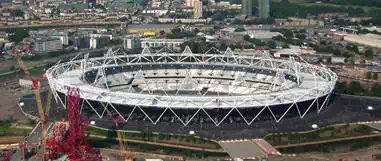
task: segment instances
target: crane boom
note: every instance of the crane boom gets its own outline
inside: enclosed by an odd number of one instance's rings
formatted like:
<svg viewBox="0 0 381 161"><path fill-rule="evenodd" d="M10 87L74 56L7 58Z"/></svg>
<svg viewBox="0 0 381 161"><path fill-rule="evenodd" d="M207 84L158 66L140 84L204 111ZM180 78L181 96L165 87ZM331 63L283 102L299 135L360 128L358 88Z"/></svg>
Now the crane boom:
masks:
<svg viewBox="0 0 381 161"><path fill-rule="evenodd" d="M128 152L127 144L127 140L126 136L122 131L120 125L120 117L119 115L115 117L112 114L104 105L105 104L101 103L104 108L106 108L105 111L106 109L107 114L112 120L115 124L117 129L116 128L117 137L119 145L119 148L124 159L124 161L131 161L133 160L133 156Z"/></svg>
<svg viewBox="0 0 381 161"><path fill-rule="evenodd" d="M33 78L27 67L21 58L20 53L14 48L12 52L16 59L19 65L20 70L22 70L26 76L31 82L32 80L32 89L35 96L36 103L38 108L39 116L40 114L41 130L42 128L41 135L41 141L42 139L41 146L41 150L43 154L42 160L44 160L45 156L45 146L44 141L43 141L47 133L47 125L46 127L47 120L47 116L45 112L44 108L42 104L40 92L40 78ZM26 47L22 42L21 46L23 51L28 50L26 51L30 51L30 46ZM29 38L26 39L30 39L30 36Z"/></svg>

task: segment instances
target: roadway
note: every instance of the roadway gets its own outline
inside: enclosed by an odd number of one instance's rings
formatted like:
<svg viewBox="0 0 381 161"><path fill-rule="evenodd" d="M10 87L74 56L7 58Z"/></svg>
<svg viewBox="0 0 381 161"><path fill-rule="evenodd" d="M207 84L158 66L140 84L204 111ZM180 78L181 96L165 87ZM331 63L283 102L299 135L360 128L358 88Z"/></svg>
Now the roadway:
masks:
<svg viewBox="0 0 381 161"><path fill-rule="evenodd" d="M274 120L264 121L257 121L249 126L245 124L224 122L218 128L213 124L189 124L187 127L178 122L160 122L154 125L147 120L135 121L137 120L131 120L122 126L125 129L139 131L147 131L163 133L189 134L189 131L195 131L196 135L214 140L218 140L250 138L261 138L270 133L296 132L312 130L311 125L316 123L319 127L323 127L334 124L360 122L381 120L381 99L372 97L362 97L342 95L334 95L331 100L331 104L323 109L319 114L313 112L307 115L302 120L298 117L292 118L285 118L277 124ZM100 118L94 114L89 115L85 114L87 118L96 122L96 126L113 129L114 123L106 117ZM38 116L38 113L32 102L33 95L28 95L23 98L25 104L24 109L32 115ZM52 106L56 108L51 110L50 118L55 118L59 119L64 114L64 110L57 104ZM374 110L367 110L367 106L372 106Z"/></svg>

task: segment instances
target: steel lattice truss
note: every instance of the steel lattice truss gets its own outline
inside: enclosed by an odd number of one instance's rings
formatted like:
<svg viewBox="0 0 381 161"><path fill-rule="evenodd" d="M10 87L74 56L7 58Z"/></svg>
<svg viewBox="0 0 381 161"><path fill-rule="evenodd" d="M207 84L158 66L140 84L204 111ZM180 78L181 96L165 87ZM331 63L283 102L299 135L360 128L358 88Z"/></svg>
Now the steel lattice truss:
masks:
<svg viewBox="0 0 381 161"><path fill-rule="evenodd" d="M105 111L111 109L117 112L126 122L134 112L140 110L153 124L157 124L165 112L171 112L185 127L199 112L204 112L216 126L221 124L233 110L237 111L249 126L267 108L278 123L291 108L296 106L300 117L303 118L317 99L326 96L324 102L318 106L318 113L326 103L335 85L337 78L336 74L323 66L318 66L303 62L298 62L291 58L287 60L275 59L270 56L267 51L258 51L251 56L244 56L236 55L229 47L224 53L212 48L205 53L194 53L187 47L182 53L175 53L166 47L155 53L151 53L150 49L146 48L139 54L129 55L118 50L110 50L101 57L89 58L88 53L81 58L77 56L68 62L58 63L46 71L46 75L56 100L66 107L66 100L59 96L58 93L65 94L70 87L79 88L83 106L89 106L101 118L105 116ZM230 111L220 120L216 120L208 114L207 109L218 109L230 109ZM243 108L261 108L261 111L252 118L248 119L239 110ZM184 121L175 111L178 109L196 109L196 112ZM290 105L284 114L278 116L271 110L270 105ZM162 108L164 112L154 119L144 111L148 108ZM133 108L129 115L123 115L117 110L116 105L125 105ZM306 111L299 110L298 102L310 100L312 102ZM105 108L93 107L89 101L101 101Z"/></svg>

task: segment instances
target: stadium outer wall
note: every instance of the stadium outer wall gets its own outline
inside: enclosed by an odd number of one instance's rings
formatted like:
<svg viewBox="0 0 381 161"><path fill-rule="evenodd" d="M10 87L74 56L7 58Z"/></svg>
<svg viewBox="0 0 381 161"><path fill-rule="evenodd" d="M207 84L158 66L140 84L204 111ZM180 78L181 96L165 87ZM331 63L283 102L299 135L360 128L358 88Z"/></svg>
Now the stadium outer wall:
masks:
<svg viewBox="0 0 381 161"><path fill-rule="evenodd" d="M292 64L297 64L295 68L289 67L281 67L284 62L275 61L267 55L255 58L256 63L245 65L250 66L254 64L258 65L262 61L273 61L278 63L278 70L274 70L276 74L270 75L275 81L279 69L287 70L289 77L299 79L301 71L297 71L297 68L302 68L303 65L310 67L318 71L314 73L314 77L319 76L319 82L325 81L326 85L319 88L328 88L314 96L302 100L285 103L277 103L260 106L247 106L241 107L235 106L220 108L217 106L205 108L183 108L179 107L173 108L163 108L159 106L151 105L146 105L122 104L117 102L105 101L102 99L85 99L81 94L81 112L87 116L95 115L101 118L104 117L107 110L114 114L122 117L125 121L134 120L150 122L156 124L162 122L181 123L185 126L189 124L210 123L218 126L225 123L245 123L249 125L258 121L273 120L277 122L286 117L296 117L298 116L302 118L307 114L315 111L319 112L328 102L329 97L333 89L336 79L336 75L328 69L318 67L308 64L298 63L292 60L286 63ZM55 94L56 100L64 105L65 101L64 91L69 87L76 87L71 84L65 84L59 88L56 82L58 74L64 75L65 72L72 70L78 70L78 67L73 67L73 63L79 65L84 74L94 69L94 66L90 67L82 67L89 62L94 63L98 58L91 60L87 57L78 61L72 61L60 67L70 68L68 70L58 69L59 65L50 69L48 73L48 79ZM196 63L201 63L200 60L205 58L199 54L195 54L184 51L182 54L174 55L159 53L161 57L165 57L173 59L180 56L186 57L187 62ZM140 56L136 56L140 61L126 63L151 63L149 60L159 59L157 55L153 56L144 49ZM120 59L130 57L126 55L120 56L109 52L104 57L99 59L115 61L110 67L115 67L115 64L119 65L116 58ZM249 58L231 55L228 51L220 55L223 61L229 62L231 60L240 59L244 60ZM206 59L210 59L216 56L213 55L205 54ZM288 80L300 85L298 80ZM103 76L107 78L108 76L107 72L103 72ZM90 82L84 81L82 76L82 82L90 84L95 82ZM270 67L264 63L261 67ZM97 78L100 73L98 69L96 76ZM147 60L143 61L142 56L146 57ZM99 93L98 97L102 97L103 93ZM323 76L323 72L329 72ZM188 78L184 75L183 79ZM206 62L210 64L215 62ZM234 62L226 66L234 64Z"/></svg>

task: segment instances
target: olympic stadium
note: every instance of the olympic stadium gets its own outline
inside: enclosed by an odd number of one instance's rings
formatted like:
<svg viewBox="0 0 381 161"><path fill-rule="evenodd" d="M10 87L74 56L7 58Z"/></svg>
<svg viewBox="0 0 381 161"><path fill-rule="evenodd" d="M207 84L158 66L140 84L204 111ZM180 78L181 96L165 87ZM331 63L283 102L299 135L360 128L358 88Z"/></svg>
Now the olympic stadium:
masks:
<svg viewBox="0 0 381 161"><path fill-rule="evenodd" d="M225 52L221 52L213 48L204 53L193 53L188 47L181 53L176 53L166 48L162 49L155 53L146 48L139 54L126 54L118 50L110 50L101 57L89 58L88 53L81 58L77 57L68 62L58 63L46 71L46 75L55 100L65 108L66 102L65 94L69 88L79 88L81 100L81 114L91 118L110 120L108 114L118 115L126 122L138 122L149 123L153 126L160 124L190 126L206 125L217 127L234 124L245 124L249 126L264 121L272 120L276 123L285 118L300 118L318 113L328 104L330 96L334 88L337 78L336 74L323 66L313 65L301 60L297 61L292 58L288 59L275 59L270 56L267 51L257 51L251 56L244 56L238 55L228 48Z"/></svg>

